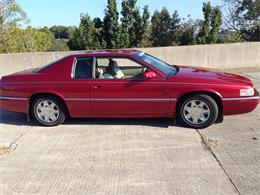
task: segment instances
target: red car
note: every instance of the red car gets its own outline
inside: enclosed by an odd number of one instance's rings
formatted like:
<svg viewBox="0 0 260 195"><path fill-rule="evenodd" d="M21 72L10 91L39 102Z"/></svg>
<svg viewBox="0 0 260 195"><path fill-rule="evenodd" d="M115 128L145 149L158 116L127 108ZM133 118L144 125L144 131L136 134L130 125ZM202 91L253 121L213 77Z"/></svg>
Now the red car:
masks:
<svg viewBox="0 0 260 195"><path fill-rule="evenodd" d="M257 107L259 100L259 94L250 80L245 77L216 70L170 65L152 56L136 50L105 50L93 52L87 52L71 55L44 67L28 70L5 76L1 78L1 108L10 111L28 114L28 119L35 118L41 125L50 126L62 124L66 118L105 117L127 117L141 118L156 117L166 117L171 118L175 117L186 126L194 128L205 128L218 121L222 123L223 115L240 114L250 112Z"/></svg>

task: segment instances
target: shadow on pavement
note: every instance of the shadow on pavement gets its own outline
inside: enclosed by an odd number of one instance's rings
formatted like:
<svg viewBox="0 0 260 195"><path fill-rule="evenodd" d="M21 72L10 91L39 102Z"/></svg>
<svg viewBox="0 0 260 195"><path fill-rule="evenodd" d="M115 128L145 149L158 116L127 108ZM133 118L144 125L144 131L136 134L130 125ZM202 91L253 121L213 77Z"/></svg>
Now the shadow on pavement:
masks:
<svg viewBox="0 0 260 195"><path fill-rule="evenodd" d="M19 126L23 125L30 126L32 125L32 123L28 123L27 119L27 115L25 114L10 112L8 112L2 109L0 109L0 123L14 125Z"/></svg>
<svg viewBox="0 0 260 195"><path fill-rule="evenodd" d="M84 119L69 119L62 125L138 125L156 127L167 128L170 126L174 126L181 127L177 124L174 124L174 120L173 119L161 118L146 118L132 119L106 118L86 118ZM5 124L19 126L33 126L38 125L35 121L27 122L27 118L26 114L24 114L9 112L0 109L0 123Z"/></svg>

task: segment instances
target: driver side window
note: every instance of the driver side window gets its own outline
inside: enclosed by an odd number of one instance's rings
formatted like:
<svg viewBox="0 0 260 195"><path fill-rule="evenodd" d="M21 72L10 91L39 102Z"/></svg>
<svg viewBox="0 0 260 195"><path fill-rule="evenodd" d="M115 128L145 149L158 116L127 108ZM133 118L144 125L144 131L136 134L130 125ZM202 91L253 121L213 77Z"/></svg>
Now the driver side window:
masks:
<svg viewBox="0 0 260 195"><path fill-rule="evenodd" d="M97 58L96 63L96 78L103 79L143 79L144 77L144 72L147 70L145 66L143 66L136 62L127 58Z"/></svg>

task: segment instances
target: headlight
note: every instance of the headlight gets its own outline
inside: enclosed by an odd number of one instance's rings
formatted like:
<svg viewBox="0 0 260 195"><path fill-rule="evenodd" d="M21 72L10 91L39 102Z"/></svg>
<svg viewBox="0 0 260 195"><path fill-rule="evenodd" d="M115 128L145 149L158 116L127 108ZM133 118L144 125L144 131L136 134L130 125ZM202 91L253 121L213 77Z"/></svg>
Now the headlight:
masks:
<svg viewBox="0 0 260 195"><path fill-rule="evenodd" d="M254 94L254 88L249 88L251 89L246 89L240 90L240 96L253 96Z"/></svg>

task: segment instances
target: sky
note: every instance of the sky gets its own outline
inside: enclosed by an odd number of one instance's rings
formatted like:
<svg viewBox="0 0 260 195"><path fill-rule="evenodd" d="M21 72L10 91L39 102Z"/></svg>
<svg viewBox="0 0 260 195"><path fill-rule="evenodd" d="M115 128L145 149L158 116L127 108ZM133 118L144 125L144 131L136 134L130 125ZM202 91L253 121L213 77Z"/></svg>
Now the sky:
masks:
<svg viewBox="0 0 260 195"><path fill-rule="evenodd" d="M72 25L78 26L80 19L80 13L88 13L92 18L97 17L103 18L104 14L104 10L107 4L107 0L15 0L22 8L27 14L30 21L30 25L34 27L40 27L58 25L63 25L67 26ZM186 17L187 15L191 15L193 19L199 19L203 18L202 9L202 3L209 0L139 0L137 4L142 9L145 5L149 5L149 10L152 14L157 8L159 10L163 7L167 7L170 13L174 13L172 12L176 9L181 17ZM221 6L223 1L219 0L210 0L213 5L217 5ZM119 6L118 8L120 9L121 0L117 0Z"/></svg>

